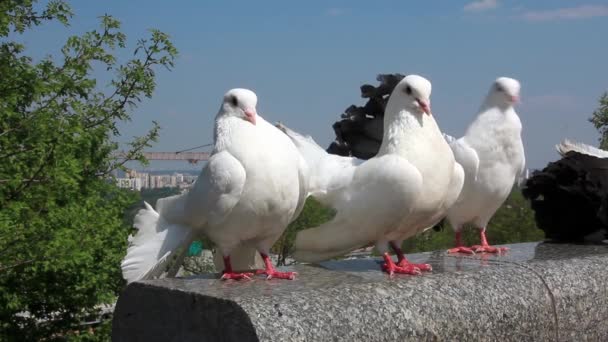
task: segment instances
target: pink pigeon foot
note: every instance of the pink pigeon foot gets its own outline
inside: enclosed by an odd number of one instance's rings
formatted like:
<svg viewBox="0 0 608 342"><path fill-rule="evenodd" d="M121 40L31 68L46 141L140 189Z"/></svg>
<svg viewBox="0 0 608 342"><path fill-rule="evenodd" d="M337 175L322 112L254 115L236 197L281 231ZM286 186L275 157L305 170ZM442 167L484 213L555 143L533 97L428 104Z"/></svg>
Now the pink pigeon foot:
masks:
<svg viewBox="0 0 608 342"><path fill-rule="evenodd" d="M447 250L449 254L458 253L471 254L475 254L475 253L472 248L466 247L464 246L462 242L461 231L457 231L455 234L455 247Z"/></svg>
<svg viewBox="0 0 608 342"><path fill-rule="evenodd" d="M477 253L492 253L501 254L509 250L508 249L507 247L496 247L488 245L475 245L470 248L472 249Z"/></svg>
<svg viewBox="0 0 608 342"><path fill-rule="evenodd" d="M492 253L501 254L504 252L508 251L508 247L494 247L488 244L488 242L485 233L485 228L480 231L480 236L481 244L472 246L471 249L478 253Z"/></svg>
<svg viewBox="0 0 608 342"><path fill-rule="evenodd" d="M265 270L257 270L255 274L265 274L267 280L274 279L272 278L283 279L294 280L298 272L282 272L276 271L269 258L267 254L259 253L262 257L265 264Z"/></svg>
<svg viewBox="0 0 608 342"><path fill-rule="evenodd" d="M471 248L463 246L457 246L457 247L449 249L448 248L448 253L451 254L458 253L471 254L475 254L474 250Z"/></svg>
<svg viewBox="0 0 608 342"><path fill-rule="evenodd" d="M421 273L420 269L412 264L404 264L403 266L399 266L394 263L389 253L388 252L383 254L384 262L381 266L383 271L387 273L392 277L395 273L415 275L420 275Z"/></svg>
<svg viewBox="0 0 608 342"><path fill-rule="evenodd" d="M224 264L225 268L220 279L223 280L230 280L228 279L238 280L245 279L250 280L253 275L253 273L249 272L234 272L231 265L230 256L225 256L224 259Z"/></svg>
<svg viewBox="0 0 608 342"><path fill-rule="evenodd" d="M399 267L406 268L404 267L412 266L419 269L421 271L432 271L432 266L429 264L419 264L411 263L406 259L405 259L398 262L397 265Z"/></svg>
<svg viewBox="0 0 608 342"><path fill-rule="evenodd" d="M228 279L237 280L243 280L241 279L251 280L254 274L249 272L228 272L224 271L220 279L223 280L230 280Z"/></svg>
<svg viewBox="0 0 608 342"><path fill-rule="evenodd" d="M419 269L421 271L432 271L432 266L429 264L417 264L411 263L408 261L400 247L394 242L390 242L390 245L396 254L398 258L398 263L395 265L402 268L407 268L412 266Z"/></svg>

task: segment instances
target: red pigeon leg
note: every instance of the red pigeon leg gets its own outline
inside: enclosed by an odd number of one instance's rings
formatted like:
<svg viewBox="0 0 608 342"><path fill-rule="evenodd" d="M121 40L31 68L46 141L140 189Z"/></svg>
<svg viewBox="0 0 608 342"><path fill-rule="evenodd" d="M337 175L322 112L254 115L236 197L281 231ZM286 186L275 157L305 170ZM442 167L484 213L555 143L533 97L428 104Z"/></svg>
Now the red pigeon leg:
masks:
<svg viewBox="0 0 608 342"><path fill-rule="evenodd" d="M481 245L475 245L471 247L475 252L480 253L495 253L500 254L507 251L509 249L506 247L494 247L488 244L487 239L485 233L486 228L482 228L484 229L481 229L480 234Z"/></svg>
<svg viewBox="0 0 608 342"><path fill-rule="evenodd" d="M233 272L230 260L230 256L224 256L224 262L225 268L222 272L221 280L226 280L231 279L238 280L245 279L250 280L253 275L253 273L249 272Z"/></svg>
<svg viewBox="0 0 608 342"><path fill-rule="evenodd" d="M429 264L415 264L411 263L408 261L400 247L394 242L390 242L390 245L396 254L398 258L398 261L397 266L402 268L406 268L412 266L419 269L421 271L432 271L432 266Z"/></svg>
<svg viewBox="0 0 608 342"><path fill-rule="evenodd" d="M449 251L447 252L451 254L454 253L476 254L475 253L471 248L463 246L461 234L463 233L460 230L455 232L455 247L448 250Z"/></svg>
<svg viewBox="0 0 608 342"><path fill-rule="evenodd" d="M385 262L381 266L382 270L387 273L392 277L396 273L415 275L420 275L421 273L420 269L411 264L405 265L404 267L398 266L393 262L391 255L386 251L383 256Z"/></svg>
<svg viewBox="0 0 608 342"><path fill-rule="evenodd" d="M260 253L261 256L265 264L265 270L258 270L255 274L263 274L267 275L267 280L274 278L281 279L285 279L294 280L298 272L282 272L276 271L268 255L264 253Z"/></svg>

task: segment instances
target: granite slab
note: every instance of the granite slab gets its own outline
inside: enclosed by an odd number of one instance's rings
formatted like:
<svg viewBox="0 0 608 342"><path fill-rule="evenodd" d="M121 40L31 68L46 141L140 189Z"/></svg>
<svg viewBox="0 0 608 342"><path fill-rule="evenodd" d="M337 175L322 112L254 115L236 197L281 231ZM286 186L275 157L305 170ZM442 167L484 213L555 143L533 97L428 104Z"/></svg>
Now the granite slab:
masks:
<svg viewBox="0 0 608 342"><path fill-rule="evenodd" d="M380 272L379 257L325 262L318 265L297 265L283 269L300 272L296 281L254 279L250 281L219 281L218 275L212 274L189 278L161 279L130 284L119 298L114 316L112 333L114 341L417 341L495 340L510 341L608 341L608 246L537 243L507 245L511 250L505 255L449 255L442 251L408 255L410 261L430 263L434 271L418 276L398 275L392 278Z"/></svg>

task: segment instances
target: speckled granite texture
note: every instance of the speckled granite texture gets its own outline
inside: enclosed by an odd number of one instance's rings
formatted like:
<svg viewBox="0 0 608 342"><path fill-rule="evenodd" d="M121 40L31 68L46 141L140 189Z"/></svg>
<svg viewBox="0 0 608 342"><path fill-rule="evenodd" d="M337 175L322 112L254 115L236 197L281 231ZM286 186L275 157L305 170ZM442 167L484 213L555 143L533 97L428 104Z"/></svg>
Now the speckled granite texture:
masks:
<svg viewBox="0 0 608 342"><path fill-rule="evenodd" d="M451 256L441 252L422 253L408 256L413 262L430 262L435 271L419 276L399 275L391 279L379 271L378 259L364 259L326 262L318 266L300 265L293 267L300 273L297 281L263 280L221 282L213 275L187 279L165 279L130 284L118 300L113 323L113 341L120 341L419 341L608 341L608 246L524 243L509 246L512 250L505 256Z"/></svg>

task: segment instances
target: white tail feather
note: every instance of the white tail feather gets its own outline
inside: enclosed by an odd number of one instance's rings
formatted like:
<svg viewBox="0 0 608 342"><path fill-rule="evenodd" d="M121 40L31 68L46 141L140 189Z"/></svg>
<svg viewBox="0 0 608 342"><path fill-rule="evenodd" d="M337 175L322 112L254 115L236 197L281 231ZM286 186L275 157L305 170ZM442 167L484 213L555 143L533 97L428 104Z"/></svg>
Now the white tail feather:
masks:
<svg viewBox="0 0 608 342"><path fill-rule="evenodd" d="M600 158L608 158L608 152L586 144L578 142L574 142L566 139L561 142L562 143L555 145L558 152L563 158L567 153L572 151Z"/></svg>
<svg viewBox="0 0 608 342"><path fill-rule="evenodd" d="M288 136L294 143L305 160L309 167L309 194L326 205L332 206L332 198L326 197L333 190L341 188L346 184L350 183L356 167L364 161L351 157L346 157L330 154L322 148L309 136L304 136L288 128L279 122L276 126Z"/></svg>
<svg viewBox="0 0 608 342"><path fill-rule="evenodd" d="M447 143L450 144L456 140L457 140L456 138L444 133L442 133L443 136Z"/></svg>
<svg viewBox="0 0 608 342"><path fill-rule="evenodd" d="M277 123L276 126L278 128L286 134L294 143L302 155L309 165L313 165L321 159L328 153L325 150L317 144L311 136L304 136L292 130L285 126L281 123Z"/></svg>
<svg viewBox="0 0 608 342"><path fill-rule="evenodd" d="M362 231L355 227L351 221L347 220L334 218L334 219L317 227L303 230L298 233L295 240L293 257L298 261L305 262L317 262L344 255L357 248L366 246L369 242L373 240L373 237L360 234L354 234L355 231Z"/></svg>
<svg viewBox="0 0 608 342"><path fill-rule="evenodd" d="M159 276L164 272L168 264L175 252L190 242L192 237L193 232L189 227L181 225L167 223L148 203L144 202L146 208L139 211L134 220L134 226L138 231L135 236L129 236L129 246L121 264L123 278L129 283L140 280L149 279Z"/></svg>

